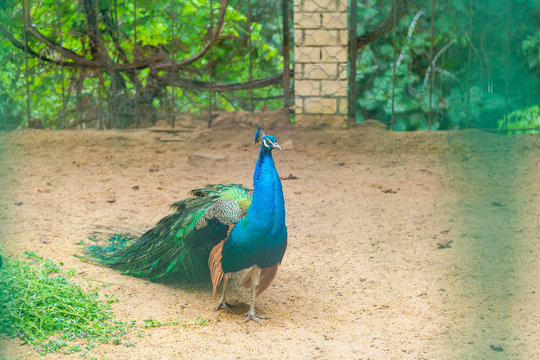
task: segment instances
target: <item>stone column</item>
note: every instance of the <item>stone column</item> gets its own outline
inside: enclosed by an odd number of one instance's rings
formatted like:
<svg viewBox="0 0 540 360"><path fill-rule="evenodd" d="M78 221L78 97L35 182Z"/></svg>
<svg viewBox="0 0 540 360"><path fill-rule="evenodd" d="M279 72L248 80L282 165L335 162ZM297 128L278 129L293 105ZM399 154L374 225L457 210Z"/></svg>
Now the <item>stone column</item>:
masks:
<svg viewBox="0 0 540 360"><path fill-rule="evenodd" d="M317 127L322 126L345 127L347 119L347 78L348 10L348 0L294 0L294 20L295 56L294 79L295 113L296 121L300 126Z"/></svg>

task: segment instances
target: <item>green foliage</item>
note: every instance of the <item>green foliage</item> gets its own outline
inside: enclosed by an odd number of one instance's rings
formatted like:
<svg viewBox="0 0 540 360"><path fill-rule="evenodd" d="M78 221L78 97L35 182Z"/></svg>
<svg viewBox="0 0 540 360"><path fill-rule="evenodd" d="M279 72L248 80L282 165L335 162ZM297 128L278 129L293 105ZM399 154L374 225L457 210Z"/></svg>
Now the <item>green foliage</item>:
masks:
<svg viewBox="0 0 540 360"><path fill-rule="evenodd" d="M121 338L129 328L129 324L116 321L111 309L111 304L118 301L111 296L104 300L100 300L96 291L85 292L77 283L68 280L76 274L74 270L62 270L61 265L40 257L33 252L25 252L26 260L8 260L4 258L3 266L0 272L0 332L12 337L18 337L26 344L31 344L38 353L43 354L61 350L67 353L86 351L102 342L122 343Z"/></svg>
<svg viewBox="0 0 540 360"><path fill-rule="evenodd" d="M511 0L509 9L505 0L473 0L471 34L469 34L469 1L436 2L433 51L435 55L449 43L447 50L439 54L435 72L428 77L433 79L432 108L435 130L467 127L495 128L506 110L506 83L508 79L508 111L520 111L538 102L540 85L540 3L536 0ZM212 100L208 91L197 91L183 87L174 89L156 80L172 76L165 70L137 69L136 76L128 71L120 71L120 79L114 79L107 71L54 66L40 58L29 57L30 125L26 113L25 54L0 33L0 130L29 125L56 128L64 127L68 121L83 118L101 119L105 124L110 118L114 127L132 127L137 115L142 122L169 119L171 113L188 113L205 116L211 100L214 109L224 110L250 109L248 90L214 94ZM134 1L98 0L99 25L109 57L117 64L150 58L182 60L200 51L208 39L210 19L210 0L174 0L172 8L169 0L138 0L136 10ZM212 52L178 72L180 78L202 81L212 81L222 83L246 82L249 78L249 39L252 45L253 79L263 78L282 72L280 0L251 1L252 18L250 38L248 34L247 1L230 0L224 25ZM396 68L394 95L395 128L399 130L426 129L429 106L429 79L426 75L430 59L431 21L431 1L411 0L406 14L396 25L396 55L401 63ZM389 124L392 109L394 32L390 32L359 51L357 82L357 122L371 117ZM87 59L92 58L86 15L81 2L45 0L30 3L31 23L47 37ZM372 30L390 15L392 0L367 0L358 2L358 34ZM17 0L5 0L0 7L0 22L20 43L24 41L22 5ZM256 108L276 109L282 106L280 85L253 90ZM51 59L60 59L60 55L29 35L29 45L36 52ZM217 19L220 1L213 1L213 22ZM423 14L408 35L414 16L423 10ZM507 56L510 69L507 75Z"/></svg>
<svg viewBox="0 0 540 360"><path fill-rule="evenodd" d="M529 68L533 69L540 66L540 28L538 31L524 40L521 46L522 51L526 54L528 62Z"/></svg>
<svg viewBox="0 0 540 360"><path fill-rule="evenodd" d="M174 94L169 86L160 85L156 89L157 77L170 77L166 70L152 71L148 68L140 69L135 72L121 71L119 79L115 80L108 71L55 66L44 60L29 56L28 63L31 125L26 114L26 69L24 52L16 48L0 33L0 129L30 125L54 128L65 127L68 121L83 118L101 119L106 123L110 117L115 127L126 127L133 125L137 102L141 120L152 121L167 117L171 111L198 114L207 110L209 100L207 92L176 88ZM179 61L199 52L208 40L210 17L210 0L174 1L172 8L169 0L147 1L133 1L100 0L98 20L107 53L115 64L131 63L148 58ZM248 81L248 27L245 3L231 1L228 5L224 24L213 50L212 67L209 54L179 72L181 78L208 81L212 72L214 82L227 83ZM53 41L88 59L92 59L86 12L82 2L59 2L55 0L44 0L39 2L30 2L30 20L35 28ZM274 75L282 71L282 59L279 53L281 44L277 16L280 2L276 0L252 2L253 20L251 27L253 79ZM11 0L0 7L0 22L20 44L24 42L22 9L19 2ZM215 95L214 108L228 110L248 107L248 91ZM28 36L30 49L51 59L61 59L60 55L32 36ZM254 98L274 97L283 92L278 88L254 89ZM217 23L220 1L213 1L213 23ZM270 108L282 106L279 101L267 100L263 103ZM137 40L135 44L135 28Z"/></svg>
<svg viewBox="0 0 540 360"><path fill-rule="evenodd" d="M533 129L526 132L533 133L540 133L540 107L537 105L514 111L508 114L508 120L507 129ZM498 126L501 130L505 128L505 118L498 120ZM526 131L516 131L513 133L522 133Z"/></svg>
<svg viewBox="0 0 540 360"><path fill-rule="evenodd" d="M434 29L434 56L450 43L446 51L440 53L435 66L437 72L429 75L433 78L432 109L435 129L463 128L467 126L485 128L494 128L498 126L498 119L504 116L506 105L506 82L508 78L508 108L515 111L525 111L530 105L538 102L540 85L540 3L532 0L511 0L509 10L506 3L494 0L483 1L473 0L472 5L472 27L469 35L469 2L436 2ZM395 33L396 39L396 57L401 59L400 65L396 67L394 108L396 121L395 130L426 129L429 106L429 79L426 75L430 60L431 20L431 1L417 0L409 2L408 13L398 22ZM392 92L394 53L393 47L394 33L391 31L377 41L364 48L357 62L358 74L357 122L371 117L389 123L392 110ZM371 0L358 3L358 33L375 28L390 12L391 1ZM423 10L424 13L412 29L412 36L408 36L414 17ZM470 67L468 61L469 43L471 52ZM509 63L509 74L506 73L507 54ZM508 17L511 23L507 27Z"/></svg>

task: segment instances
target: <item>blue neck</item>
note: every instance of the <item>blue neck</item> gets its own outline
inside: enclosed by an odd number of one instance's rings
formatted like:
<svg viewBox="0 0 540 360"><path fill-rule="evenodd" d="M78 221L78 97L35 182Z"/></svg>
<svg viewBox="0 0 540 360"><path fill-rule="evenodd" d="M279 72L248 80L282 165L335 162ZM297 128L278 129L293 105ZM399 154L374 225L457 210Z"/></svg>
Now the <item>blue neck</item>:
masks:
<svg viewBox="0 0 540 360"><path fill-rule="evenodd" d="M251 204L245 216L237 223L223 247L221 262L224 273L234 272L250 267L255 264L262 268L266 268L281 262L287 246L287 231L285 223L285 211L283 193L280 179L275 167L271 152L261 149L254 173L254 189Z"/></svg>
<svg viewBox="0 0 540 360"><path fill-rule="evenodd" d="M252 218L261 225L269 226L273 228L283 226L285 219L284 201L281 182L273 160L271 151L265 150L261 145L261 149L255 169L253 180L254 189L252 202L247 214L247 218Z"/></svg>

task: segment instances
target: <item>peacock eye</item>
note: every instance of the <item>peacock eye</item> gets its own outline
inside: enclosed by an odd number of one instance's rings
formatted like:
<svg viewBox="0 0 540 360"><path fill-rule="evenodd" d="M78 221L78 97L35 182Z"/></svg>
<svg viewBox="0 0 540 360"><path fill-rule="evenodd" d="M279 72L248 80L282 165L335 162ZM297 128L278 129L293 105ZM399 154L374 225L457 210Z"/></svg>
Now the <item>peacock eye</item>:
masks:
<svg viewBox="0 0 540 360"><path fill-rule="evenodd" d="M263 142L264 147L266 147L266 148L270 147L269 142L269 140L268 139L264 139Z"/></svg>

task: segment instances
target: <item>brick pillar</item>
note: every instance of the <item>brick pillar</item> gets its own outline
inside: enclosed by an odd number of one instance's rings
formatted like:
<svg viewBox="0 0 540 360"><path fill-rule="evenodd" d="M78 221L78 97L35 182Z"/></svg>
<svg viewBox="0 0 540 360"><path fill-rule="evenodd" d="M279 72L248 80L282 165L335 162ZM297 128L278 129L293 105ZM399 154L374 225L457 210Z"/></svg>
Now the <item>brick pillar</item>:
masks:
<svg viewBox="0 0 540 360"><path fill-rule="evenodd" d="M348 14L348 0L294 0L294 18L295 58L294 79L295 113L297 123L302 126L321 126L344 127L347 120L347 74Z"/></svg>

